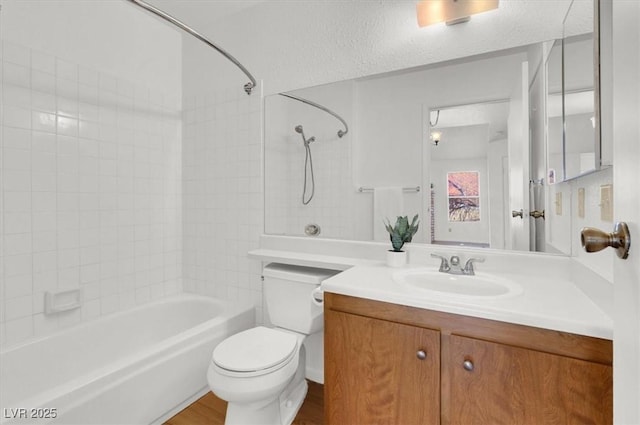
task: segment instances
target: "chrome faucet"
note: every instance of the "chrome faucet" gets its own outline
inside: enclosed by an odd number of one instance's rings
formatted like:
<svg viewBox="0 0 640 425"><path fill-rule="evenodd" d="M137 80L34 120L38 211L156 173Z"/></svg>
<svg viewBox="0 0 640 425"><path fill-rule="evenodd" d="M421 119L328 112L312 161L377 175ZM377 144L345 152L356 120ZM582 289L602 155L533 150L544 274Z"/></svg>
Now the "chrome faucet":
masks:
<svg viewBox="0 0 640 425"><path fill-rule="evenodd" d="M437 254L431 254L431 257L438 258L441 260L439 271L445 273L457 275L475 275L473 264L479 262L484 262L484 258L471 258L467 261L463 267L460 266L460 257L453 255L449 260L445 257L441 255Z"/></svg>
<svg viewBox="0 0 640 425"><path fill-rule="evenodd" d="M435 258L439 258L441 261L440 265L439 272L443 272L445 273L449 272L450 268L447 258L443 256L437 254L431 253L431 257Z"/></svg>
<svg viewBox="0 0 640 425"><path fill-rule="evenodd" d="M463 269L463 274L468 275L475 275L473 264L477 262L481 263L485 261L485 259L483 258L469 258L471 259L467 260Z"/></svg>

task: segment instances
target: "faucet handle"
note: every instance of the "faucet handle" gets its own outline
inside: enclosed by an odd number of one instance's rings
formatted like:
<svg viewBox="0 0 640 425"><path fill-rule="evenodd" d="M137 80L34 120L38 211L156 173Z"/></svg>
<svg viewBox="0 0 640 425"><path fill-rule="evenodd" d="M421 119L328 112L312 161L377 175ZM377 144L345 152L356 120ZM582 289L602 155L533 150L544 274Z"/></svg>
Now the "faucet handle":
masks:
<svg viewBox="0 0 640 425"><path fill-rule="evenodd" d="M471 258L466 261L463 271L465 273L463 274L474 275L474 270L473 263L479 262L480 263L484 262L486 260L483 258Z"/></svg>
<svg viewBox="0 0 640 425"><path fill-rule="evenodd" d="M439 258L441 261L439 271L441 272L445 272L449 270L450 268L448 260L446 257L438 254L433 253L432 252L431 257L435 258Z"/></svg>

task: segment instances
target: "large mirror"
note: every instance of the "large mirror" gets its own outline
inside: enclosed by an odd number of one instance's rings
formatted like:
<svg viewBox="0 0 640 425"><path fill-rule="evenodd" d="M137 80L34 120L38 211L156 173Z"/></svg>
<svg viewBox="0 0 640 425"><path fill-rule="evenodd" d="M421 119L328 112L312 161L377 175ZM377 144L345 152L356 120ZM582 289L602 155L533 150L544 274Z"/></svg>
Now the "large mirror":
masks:
<svg viewBox="0 0 640 425"><path fill-rule="evenodd" d="M599 84L598 61L595 55L599 47L594 41L594 32L584 33L580 31L582 19L593 19L593 13L585 17L579 8L581 2L572 2L563 23L563 38L556 41L547 60L548 84L547 114L548 118L548 161L547 180L549 184L565 181L599 170L601 166L601 146L599 108ZM588 11L598 10L592 8Z"/></svg>
<svg viewBox="0 0 640 425"><path fill-rule="evenodd" d="M265 232L269 234L347 239L389 241L382 220L400 215L421 214L421 230L414 238L415 242L478 246L502 249L545 251L543 218L534 218L530 213L543 211L548 166L545 146L546 120L544 116L547 96L546 66L554 42L542 42L534 44L396 72L297 90L288 94L317 103L338 114L349 126L348 133L342 137L338 133L345 128L339 119L323 110L282 95L268 96L265 100Z"/></svg>

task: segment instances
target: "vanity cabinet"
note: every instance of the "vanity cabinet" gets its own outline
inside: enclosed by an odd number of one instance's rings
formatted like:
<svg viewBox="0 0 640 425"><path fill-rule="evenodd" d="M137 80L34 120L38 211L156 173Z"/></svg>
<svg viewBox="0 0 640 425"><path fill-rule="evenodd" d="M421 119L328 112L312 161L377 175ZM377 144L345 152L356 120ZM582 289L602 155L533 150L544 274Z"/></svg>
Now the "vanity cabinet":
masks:
<svg viewBox="0 0 640 425"><path fill-rule="evenodd" d="M386 303L325 292L325 422L330 425L375 424L603 424L613 423L612 370L612 341L555 331Z"/></svg>
<svg viewBox="0 0 640 425"><path fill-rule="evenodd" d="M331 382L330 391L325 394L325 421L330 424L435 424L439 422L440 410L440 393L439 332L408 325L335 311L325 317L325 324L331 332L325 332L325 347L329 347L330 353L325 359L325 382Z"/></svg>

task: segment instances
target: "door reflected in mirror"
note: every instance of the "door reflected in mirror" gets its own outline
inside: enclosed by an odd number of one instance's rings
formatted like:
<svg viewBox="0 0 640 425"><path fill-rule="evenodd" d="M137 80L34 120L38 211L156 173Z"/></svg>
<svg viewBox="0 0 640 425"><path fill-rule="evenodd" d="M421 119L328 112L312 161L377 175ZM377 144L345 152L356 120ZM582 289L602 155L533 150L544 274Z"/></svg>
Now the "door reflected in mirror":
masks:
<svg viewBox="0 0 640 425"><path fill-rule="evenodd" d="M509 101L499 101L487 103L477 103L447 108L435 108L428 111L425 121L429 124L428 142L429 164L427 168L430 178L430 240L432 244L505 248L508 222L505 213L509 207L508 196L509 179L508 158L508 133Z"/></svg>

